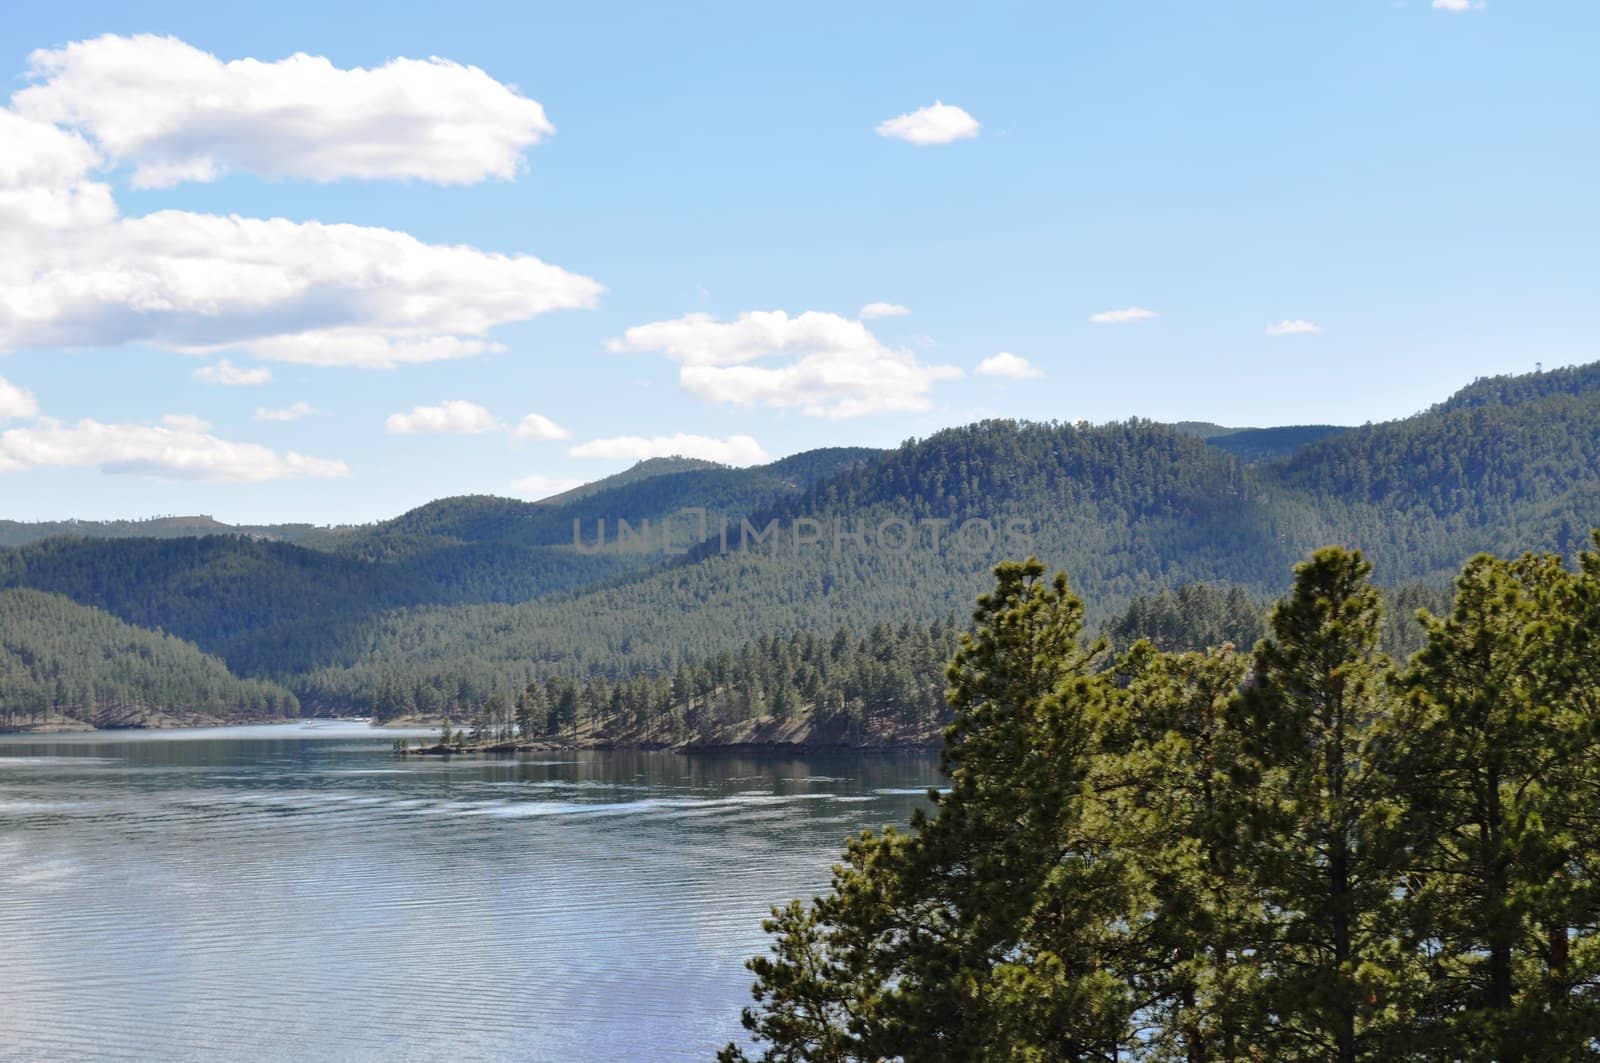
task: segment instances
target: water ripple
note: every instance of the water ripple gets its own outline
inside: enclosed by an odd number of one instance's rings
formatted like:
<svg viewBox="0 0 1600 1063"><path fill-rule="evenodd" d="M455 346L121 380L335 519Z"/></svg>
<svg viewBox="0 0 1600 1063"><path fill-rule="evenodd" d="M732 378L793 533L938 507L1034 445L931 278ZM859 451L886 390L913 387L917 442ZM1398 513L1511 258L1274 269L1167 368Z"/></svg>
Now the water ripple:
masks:
<svg viewBox="0 0 1600 1063"><path fill-rule="evenodd" d="M588 753L564 759L393 760L390 735L333 726L121 736L57 736L0 741L0 979L0 1061L134 1059L534 1060L705 1059L739 1033L738 1011L750 998L743 960L767 947L758 925L772 904L822 891L844 837L862 827L904 822L938 778L931 757L684 757L668 753Z"/></svg>

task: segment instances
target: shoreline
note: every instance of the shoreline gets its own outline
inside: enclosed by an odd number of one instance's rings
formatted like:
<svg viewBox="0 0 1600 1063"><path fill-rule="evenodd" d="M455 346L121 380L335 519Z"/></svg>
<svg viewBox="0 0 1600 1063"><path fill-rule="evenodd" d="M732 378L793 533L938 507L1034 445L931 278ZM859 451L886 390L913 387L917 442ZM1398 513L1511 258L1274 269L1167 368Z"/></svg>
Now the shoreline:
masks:
<svg viewBox="0 0 1600 1063"><path fill-rule="evenodd" d="M773 754L889 754L938 752L942 744L916 741L886 742L860 745L825 741L813 743L788 741L714 742L693 741L681 743L650 741L629 742L604 740L567 742L535 740L528 742L513 741L448 747L437 743L428 746L396 748L395 753L402 756L458 756L511 755L526 753L609 751L622 752L671 752L681 754L716 753Z"/></svg>
<svg viewBox="0 0 1600 1063"><path fill-rule="evenodd" d="M529 753L574 752L673 752L681 754L738 753L764 755L835 754L885 754L938 752L942 744L940 737L888 738L867 742L850 742L822 736L813 739L803 731L769 739L703 738L675 741L637 737L607 737L586 734L570 738L541 738L443 746L435 740L424 746L395 747L396 756L505 756ZM414 738L417 730L438 728L443 721L409 718L379 722L368 716L327 716L245 721L155 714L142 721L103 726L68 718L53 718L26 725L0 728L0 737L171 732L236 727L269 727L314 724L366 724L375 739L386 732L407 731Z"/></svg>
<svg viewBox="0 0 1600 1063"><path fill-rule="evenodd" d="M101 734L114 734L124 732L151 732L208 729L233 727L282 726L319 722L338 723L370 722L370 717L305 717L252 720L232 720L198 716L169 716L157 714L141 721L97 726L87 721L65 718L55 718L19 726L0 726L0 735Z"/></svg>

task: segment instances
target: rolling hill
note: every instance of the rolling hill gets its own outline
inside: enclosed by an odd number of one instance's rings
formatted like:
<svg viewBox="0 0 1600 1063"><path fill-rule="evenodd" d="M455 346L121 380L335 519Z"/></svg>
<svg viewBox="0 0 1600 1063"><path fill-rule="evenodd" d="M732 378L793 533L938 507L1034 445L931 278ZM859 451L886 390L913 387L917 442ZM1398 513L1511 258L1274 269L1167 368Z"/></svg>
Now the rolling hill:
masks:
<svg viewBox="0 0 1600 1063"><path fill-rule="evenodd" d="M198 723L226 720L274 720L298 716L300 706L292 694L276 684L236 678L222 661L177 638L145 630L64 597L29 589L0 590L0 729L55 720L103 726L147 725L162 721Z"/></svg>
<svg viewBox="0 0 1600 1063"><path fill-rule="evenodd" d="M1096 426L992 421L946 430L886 452L852 448L814 451L746 470L673 460L642 464L616 477L536 504L475 495L441 500L380 524L274 543L235 535L185 539L56 539L0 552L0 586L36 586L192 640L243 674L280 680L318 709L371 708L389 692L427 690L427 702L462 705L541 675L612 676L659 674L758 638L962 615L999 558L1030 552L1069 572L1098 623L1139 597L1192 583L1227 584L1259 599L1282 591L1292 563L1319 545L1337 541L1369 552L1384 584L1443 584L1471 553L1577 548L1600 518L1600 366L1476 382L1433 408L1402 420L1347 429L1328 426L1240 429L1134 421ZM619 518L636 528L693 508L706 510L708 537L691 548L688 520L675 525L674 548L614 540ZM601 519L613 530L606 548L592 549ZM575 519L585 546L572 543Z"/></svg>

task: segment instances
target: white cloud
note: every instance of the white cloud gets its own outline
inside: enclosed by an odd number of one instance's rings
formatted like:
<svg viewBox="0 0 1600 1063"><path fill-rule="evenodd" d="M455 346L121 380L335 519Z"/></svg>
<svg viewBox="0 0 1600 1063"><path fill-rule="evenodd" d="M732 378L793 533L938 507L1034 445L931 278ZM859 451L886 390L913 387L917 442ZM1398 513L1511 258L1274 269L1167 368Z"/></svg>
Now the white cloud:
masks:
<svg viewBox="0 0 1600 1063"><path fill-rule="evenodd" d="M607 344L612 351L659 351L682 364L679 383L689 392L709 402L799 409L807 415L838 419L883 412L918 411L930 408L932 384L963 375L959 367L923 365L912 351L885 346L863 323L825 312L808 311L792 318L783 311L742 313L735 321L723 322L704 312L634 327ZM744 363L785 356L795 360L780 366L758 366Z"/></svg>
<svg viewBox="0 0 1600 1063"><path fill-rule="evenodd" d="M141 342L193 354L238 347L266 360L373 368L465 357L501 348L483 337L490 328L558 309L594 305L600 285L531 257L484 253L471 248L427 245L402 232L359 226L164 212L85 229L40 232L14 229L0 240L0 348L107 346Z"/></svg>
<svg viewBox="0 0 1600 1063"><path fill-rule="evenodd" d="M1026 359L1009 352L1000 352L981 361L976 370L977 374L1003 377L1015 380L1043 377L1043 372Z"/></svg>
<svg viewBox="0 0 1600 1063"><path fill-rule="evenodd" d="M533 474L515 481L510 488L516 496L536 501L556 495L580 486L586 481L580 479L560 477L543 474Z"/></svg>
<svg viewBox="0 0 1600 1063"><path fill-rule="evenodd" d="M908 315L912 312L905 306L888 302L876 301L863 306L859 312L859 316L862 320Z"/></svg>
<svg viewBox="0 0 1600 1063"><path fill-rule="evenodd" d="M86 419L73 425L46 418L33 426L0 432L0 472L40 468L97 467L104 473L145 475L226 483L257 483L288 478L341 478L350 475L344 462L308 457L294 452L280 453L256 444L227 441L209 434L208 426L197 418L173 414L160 425L130 424L106 424Z"/></svg>
<svg viewBox="0 0 1600 1063"><path fill-rule="evenodd" d="M517 426L514 433L519 438L539 440L560 440L570 438L571 432L543 415L536 413L530 413L523 418Z"/></svg>
<svg viewBox="0 0 1600 1063"><path fill-rule="evenodd" d="M85 176L99 161L98 155L82 137L45 123L30 121L0 106L0 143L6 146L0 154L0 234L13 228L48 229L99 224L114 218L116 210L108 185L85 181Z"/></svg>
<svg viewBox="0 0 1600 1063"><path fill-rule="evenodd" d="M447 400L435 406L417 406L409 413L394 413L385 420L385 430L392 434L478 434L500 430L501 426L486 408L466 400Z"/></svg>
<svg viewBox="0 0 1600 1063"><path fill-rule="evenodd" d="M0 377L0 420L11 419L27 419L37 416L39 409L36 399L32 393Z"/></svg>
<svg viewBox="0 0 1600 1063"><path fill-rule="evenodd" d="M303 401L298 401L286 407L275 409L264 407L257 407L253 418L258 421L269 422L291 422L299 420L316 412L311 405Z"/></svg>
<svg viewBox="0 0 1600 1063"><path fill-rule="evenodd" d="M1432 0L1432 9L1453 12L1465 12L1483 9L1487 5L1483 0Z"/></svg>
<svg viewBox="0 0 1600 1063"><path fill-rule="evenodd" d="M477 68L439 59L394 59L375 69L339 69L324 57L299 54L275 62L247 58L227 62L173 37L107 35L31 53L29 77L37 83L15 94L14 107L25 116L83 130L113 162L132 165L135 186L166 187L185 181L210 181L232 170L311 180L414 178L442 184L463 184L515 177L524 150L555 131L541 105Z"/></svg>
<svg viewBox="0 0 1600 1063"><path fill-rule="evenodd" d="M977 136L981 127L979 122L962 108L937 101L934 104L881 122L875 128L878 135L889 138L901 139L920 146L941 145Z"/></svg>
<svg viewBox="0 0 1600 1063"><path fill-rule="evenodd" d="M188 433L204 433L211 428L210 422L198 416L190 414L168 414L163 416L162 421L167 426Z"/></svg>
<svg viewBox="0 0 1600 1063"><path fill-rule="evenodd" d="M1093 314L1088 318L1089 322L1097 324L1125 324L1154 318L1158 316L1156 312L1140 307L1130 307L1125 309L1105 311Z"/></svg>
<svg viewBox="0 0 1600 1063"><path fill-rule="evenodd" d="M1291 319L1268 325L1266 329L1266 335L1273 336L1320 333L1322 330L1320 326L1312 322L1298 319Z"/></svg>
<svg viewBox="0 0 1600 1063"><path fill-rule="evenodd" d="M624 436L598 439L574 446L569 452L573 457L636 461L649 458L678 456L703 459L735 466L744 466L764 463L771 460L755 439L748 435L733 435L724 439L683 433L673 435L648 437Z"/></svg>
<svg viewBox="0 0 1600 1063"><path fill-rule="evenodd" d="M98 156L80 136L0 107L0 303L0 351L29 347L106 347L142 343L189 354L238 349L267 360L372 368L467 357L502 348L487 335L493 328L555 310L593 306L603 289L597 282L526 255L487 253L470 247L428 245L405 233L367 226L211 215L169 209L130 219L119 217L108 186L89 178Z"/></svg>
<svg viewBox="0 0 1600 1063"><path fill-rule="evenodd" d="M194 371L192 376L196 379L225 386L238 387L260 386L270 382L272 375L269 369L261 367L247 369L234 366L229 360L223 359L216 364L204 366Z"/></svg>

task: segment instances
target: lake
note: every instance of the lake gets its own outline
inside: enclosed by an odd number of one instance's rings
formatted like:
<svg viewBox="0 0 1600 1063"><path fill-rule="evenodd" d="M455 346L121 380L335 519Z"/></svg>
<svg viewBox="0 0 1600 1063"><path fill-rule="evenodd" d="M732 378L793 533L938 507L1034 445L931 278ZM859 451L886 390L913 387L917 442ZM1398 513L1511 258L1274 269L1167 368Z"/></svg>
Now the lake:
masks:
<svg viewBox="0 0 1600 1063"><path fill-rule="evenodd" d="M396 733L345 722L278 726L56 736L0 736L0 1059L345 1060L706 1060L727 1040L742 1037L737 1014L750 999L745 959L767 947L759 925L770 905L823 890L847 833L906 820L940 778L932 755L761 756L622 752L527 754L514 758L397 759L389 750Z"/></svg>

